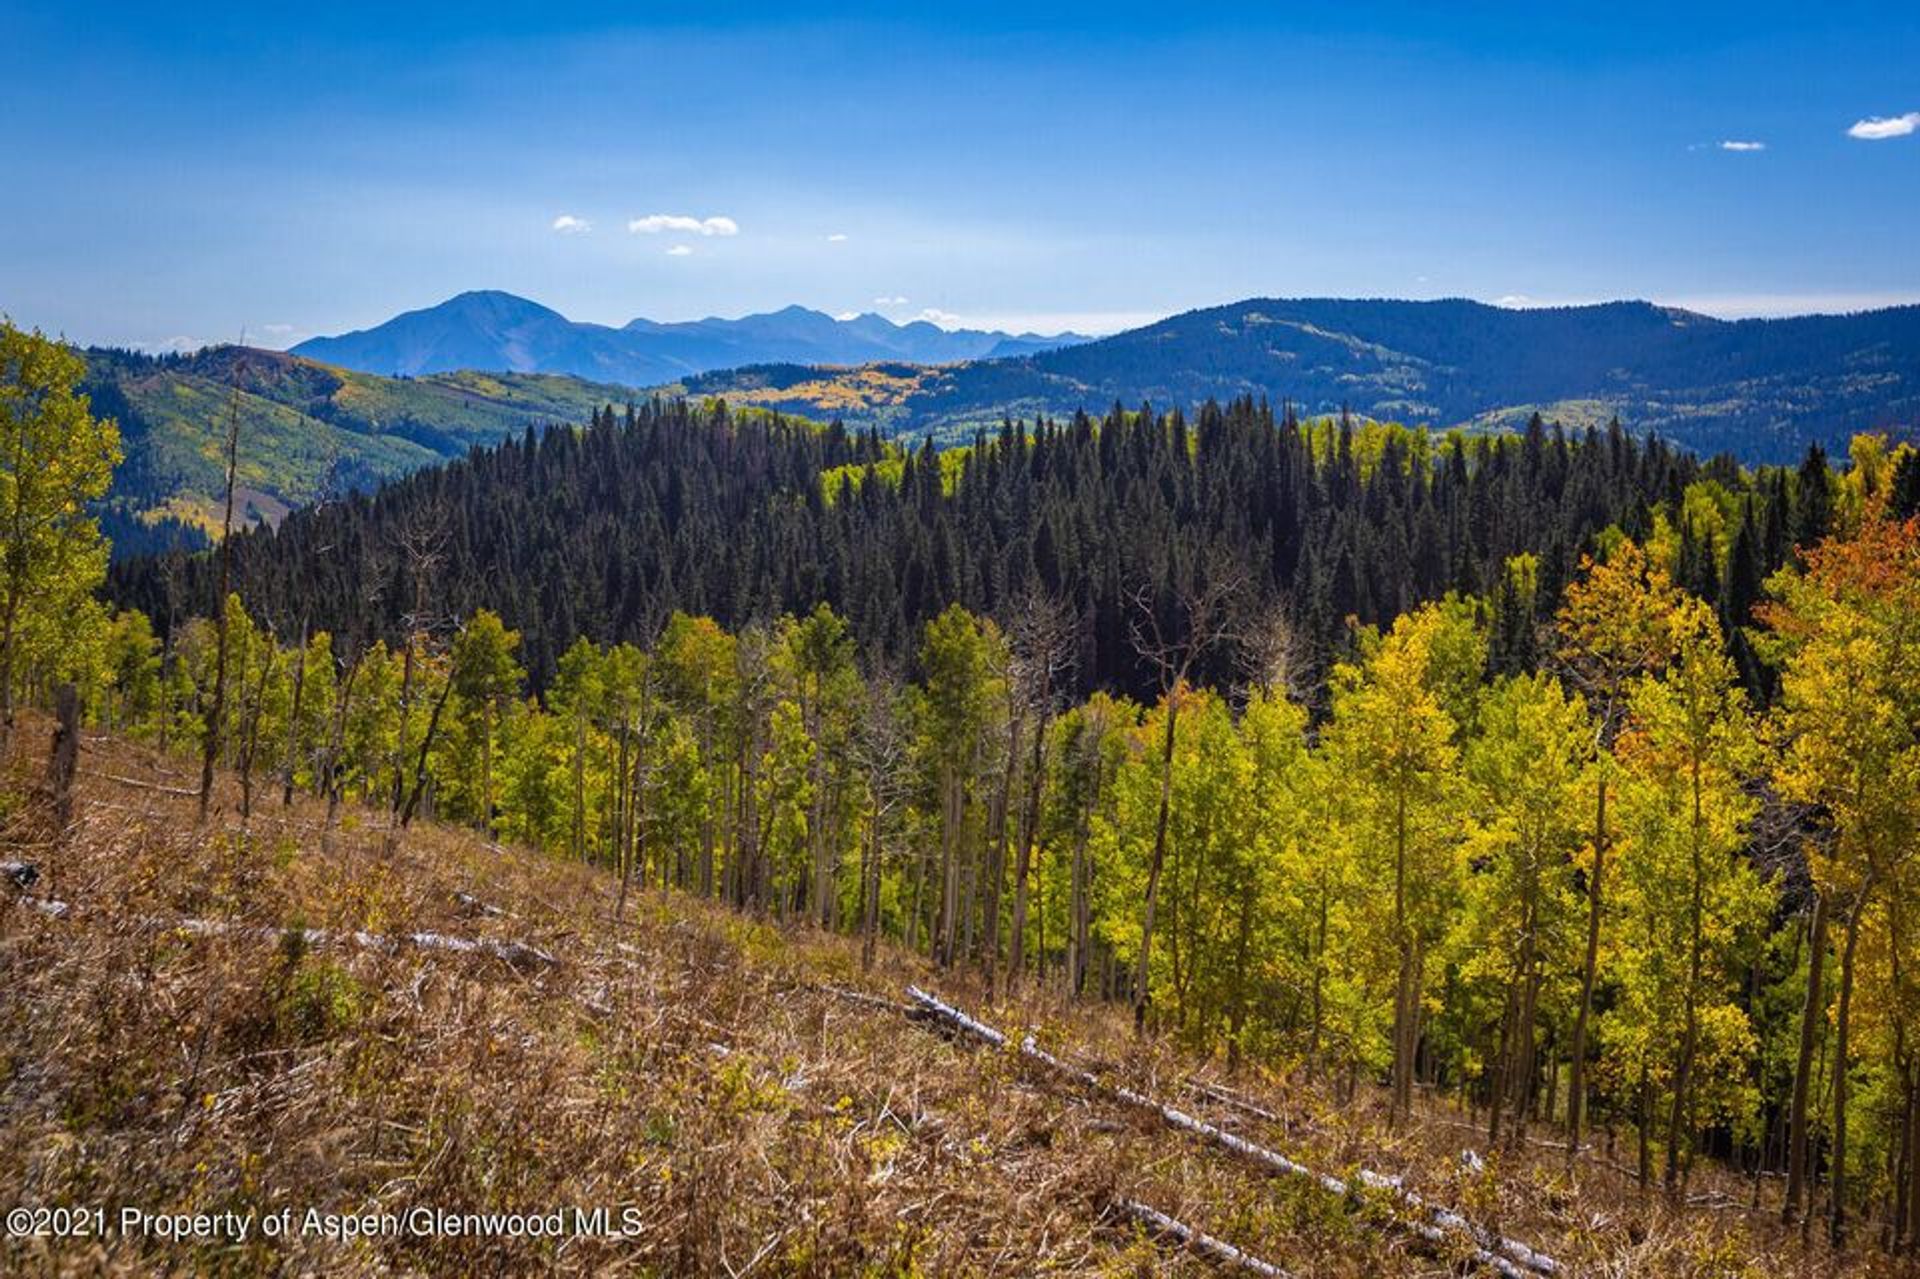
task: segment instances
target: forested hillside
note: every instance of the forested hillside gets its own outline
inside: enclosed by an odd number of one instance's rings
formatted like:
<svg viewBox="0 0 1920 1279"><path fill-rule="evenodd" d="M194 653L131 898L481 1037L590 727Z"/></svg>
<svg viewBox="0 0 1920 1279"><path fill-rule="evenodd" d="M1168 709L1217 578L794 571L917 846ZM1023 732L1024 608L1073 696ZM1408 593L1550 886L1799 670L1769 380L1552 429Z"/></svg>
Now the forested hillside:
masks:
<svg viewBox="0 0 1920 1279"><path fill-rule="evenodd" d="M1187 639L1181 600L1230 587L1239 628L1268 613L1283 617L1297 638L1300 679L1312 687L1350 642L1349 623L1385 625L1416 604L1451 591L1485 597L1502 611L1500 661L1521 660L1527 622L1548 615L1593 537L1610 526L1672 543L1690 585L1740 617L1766 571L1781 562L1796 525L1824 518L1795 506L1798 477L1773 471L1757 477L1612 430L1567 434L1538 425L1516 436L1464 437L1332 422L1314 430L1246 400L1186 415L1127 412L1005 428L963 451L899 451L875 437L658 400L623 414L599 413L590 428L531 434L457 463L235 538L233 583L285 635L308 626L365 643L398 639L409 616L458 617L489 607L525 636L523 659L541 687L577 635L644 642L676 608L735 626L828 605L848 620L865 653L904 663L923 625L953 602L1005 620L1029 596L1056 597L1075 617L1075 686L1146 694L1157 677L1132 638L1143 592L1170 642ZM124 564L114 576L114 595L164 622L211 595L213 559ZM1200 667L1211 681L1238 677L1218 651ZM1826 482L1815 454L1813 491Z"/></svg>
<svg viewBox="0 0 1920 1279"><path fill-rule="evenodd" d="M187 356L154 357L105 349L88 350L85 386L96 412L119 422L126 454L110 494L112 517L124 538L157 528L164 538L171 523L210 531L218 528L224 479L222 441L233 412L248 446L240 460L237 519L243 524L277 520L289 509L323 495L364 488L520 432L530 424L584 420L594 409L632 394L621 388L541 375L449 374L413 380L369 376L272 351L221 346ZM174 526L172 533L193 542L192 532Z"/></svg>
<svg viewBox="0 0 1920 1279"><path fill-rule="evenodd" d="M1521 425L1534 411L1574 429L1618 418L1636 433L1654 431L1702 455L1730 452L1748 463L1792 461L1813 441L1835 452L1857 431L1884 430L1911 435L1920 423L1920 306L1851 314L1732 322L1640 302L1519 310L1460 300L1253 299L1187 313L1101 340L1023 358L971 363L948 369L750 369L689 379L684 389L804 414L845 416L851 424L953 440L1004 415L1069 414L1119 401L1185 407L1244 395L1291 402L1303 416L1350 410L1375 419L1432 425Z"/></svg>

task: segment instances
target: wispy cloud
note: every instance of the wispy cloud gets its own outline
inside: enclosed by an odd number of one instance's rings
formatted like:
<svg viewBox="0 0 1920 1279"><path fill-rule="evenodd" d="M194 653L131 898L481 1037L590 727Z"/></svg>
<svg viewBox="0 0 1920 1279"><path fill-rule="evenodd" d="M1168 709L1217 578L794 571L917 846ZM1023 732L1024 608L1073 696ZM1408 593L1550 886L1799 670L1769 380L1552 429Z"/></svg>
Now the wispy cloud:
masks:
<svg viewBox="0 0 1920 1279"><path fill-rule="evenodd" d="M569 214L563 214L556 217L551 224L551 230L558 233L572 235L588 233L591 229L591 224L588 220Z"/></svg>
<svg viewBox="0 0 1920 1279"><path fill-rule="evenodd" d="M843 233L835 233L825 236L828 243L839 243L846 242L849 238L847 234Z"/></svg>
<svg viewBox="0 0 1920 1279"><path fill-rule="evenodd" d="M878 296L873 299L873 305L883 307L894 307L907 305L909 300L904 296Z"/></svg>
<svg viewBox="0 0 1920 1279"><path fill-rule="evenodd" d="M738 224L731 218L723 216L701 218L685 215L651 214L630 220L627 225L629 232L637 234L686 233L709 237L730 237L739 234Z"/></svg>
<svg viewBox="0 0 1920 1279"><path fill-rule="evenodd" d="M1746 140L1723 140L1718 145L1721 150L1730 152L1743 153L1760 152L1767 150L1767 145L1764 141Z"/></svg>
<svg viewBox="0 0 1920 1279"><path fill-rule="evenodd" d="M686 257L693 255L693 250L690 246L683 244L676 244L665 251L667 256L678 257Z"/></svg>
<svg viewBox="0 0 1920 1279"><path fill-rule="evenodd" d="M961 316L936 308L924 308L915 318L945 329L955 329L963 326L964 322Z"/></svg>
<svg viewBox="0 0 1920 1279"><path fill-rule="evenodd" d="M1883 140L1910 135L1920 129L1920 110L1890 117L1867 117L1856 122L1847 131L1848 136L1860 140Z"/></svg>
<svg viewBox="0 0 1920 1279"><path fill-rule="evenodd" d="M158 341L136 342L131 344L135 349L148 354L189 354L217 344L214 340L184 335L177 335Z"/></svg>

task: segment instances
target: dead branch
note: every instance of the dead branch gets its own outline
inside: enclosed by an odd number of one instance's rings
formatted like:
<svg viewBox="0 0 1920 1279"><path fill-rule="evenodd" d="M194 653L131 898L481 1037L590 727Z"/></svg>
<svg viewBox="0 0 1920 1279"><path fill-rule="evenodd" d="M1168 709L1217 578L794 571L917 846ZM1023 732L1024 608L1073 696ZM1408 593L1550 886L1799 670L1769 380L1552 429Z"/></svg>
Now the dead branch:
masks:
<svg viewBox="0 0 1920 1279"><path fill-rule="evenodd" d="M101 772L91 775L101 779L125 786L173 796L197 798L199 793L197 789L172 787L118 775Z"/></svg>
<svg viewBox="0 0 1920 1279"><path fill-rule="evenodd" d="M1275 1112L1257 1105L1224 1088L1195 1079L1186 1081L1186 1086L1197 1095L1267 1122L1284 1126L1285 1119Z"/></svg>
<svg viewBox="0 0 1920 1279"><path fill-rule="evenodd" d="M1114 1208L1123 1215L1173 1239L1195 1253L1226 1268L1239 1270L1273 1279L1290 1279L1289 1273L1235 1246L1187 1225L1138 1201L1121 1198L1113 1201Z"/></svg>
<svg viewBox="0 0 1920 1279"><path fill-rule="evenodd" d="M1309 1179L1328 1191L1346 1198L1359 1196L1363 1190L1382 1191L1418 1218L1400 1223L1412 1233L1430 1243L1446 1247L1462 1235L1472 1244L1471 1259L1511 1279L1526 1279L1529 1274L1548 1276L1560 1273L1560 1263L1525 1244L1473 1224L1451 1210L1429 1204L1395 1178L1361 1168L1351 1180L1313 1170L1285 1156L1127 1088L1108 1084L1041 1049L1031 1034L1019 1044L1019 1054L1056 1075L1125 1104L1156 1113L1165 1123L1271 1171ZM991 1046L1006 1047L1006 1035L912 985L906 992L918 1007L918 1019L936 1021Z"/></svg>
<svg viewBox="0 0 1920 1279"><path fill-rule="evenodd" d="M915 1006L890 1000L864 992L832 985L823 985L818 988L826 993L847 1001L887 1011L912 1015Z"/></svg>
<svg viewBox="0 0 1920 1279"><path fill-rule="evenodd" d="M291 929L238 924L206 919L144 917L137 921L141 926L162 931L177 931L199 936L232 936L274 943L295 934L310 948L341 944L390 952L406 948L492 956L517 968L527 966L555 966L559 962L551 953L517 940L500 941L454 936L427 931L399 934L381 934L357 930ZM71 907L67 902L25 895L18 899L24 904L54 918L71 918Z"/></svg>

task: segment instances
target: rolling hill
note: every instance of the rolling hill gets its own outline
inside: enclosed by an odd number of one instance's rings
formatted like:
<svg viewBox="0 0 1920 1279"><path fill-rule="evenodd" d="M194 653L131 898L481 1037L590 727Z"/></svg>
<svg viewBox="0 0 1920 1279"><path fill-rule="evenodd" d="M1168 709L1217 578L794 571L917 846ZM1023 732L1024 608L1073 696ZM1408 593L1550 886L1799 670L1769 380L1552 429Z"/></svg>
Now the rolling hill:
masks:
<svg viewBox="0 0 1920 1279"><path fill-rule="evenodd" d="M632 389L543 374L451 373L415 378L385 378L334 367L280 352L222 346L184 357L151 357L104 349L89 349L86 384L95 411L119 419L125 457L110 495L118 515L150 521L168 516L205 530L217 527L224 471L221 451L230 403L237 402L242 445L239 456L236 519L275 522L287 510L327 491L362 488L453 457L537 424L584 421L595 408L633 398Z"/></svg>
<svg viewBox="0 0 1920 1279"><path fill-rule="evenodd" d="M1521 423L1534 411L1571 425L1602 424L1615 415L1634 432L1654 430L1701 453L1730 452L1749 462L1795 457L1814 439L1834 448L1862 429L1910 433L1920 419L1920 306L1843 315L1732 322L1642 302L1517 311L1468 301L1296 300L1256 299L1178 315L1152 325L1074 347L944 368L913 368L891 361L845 370L770 365L684 379L675 389L952 440L1010 414L1098 412L1115 402L1185 406L1244 394L1291 401L1304 415L1350 408L1365 417L1442 426L1496 427Z"/></svg>
<svg viewBox="0 0 1920 1279"><path fill-rule="evenodd" d="M467 370L555 373L632 385L651 385L716 369L763 363L850 364L887 360L924 364L1024 355L1086 340L1075 333L1050 336L971 330L946 330L923 320L900 325L872 312L843 319L798 306L738 318L662 323L640 317L619 328L575 321L532 301L499 291L473 291L425 309L405 313L373 328L299 343L292 353L352 369L384 375L410 375Z"/></svg>

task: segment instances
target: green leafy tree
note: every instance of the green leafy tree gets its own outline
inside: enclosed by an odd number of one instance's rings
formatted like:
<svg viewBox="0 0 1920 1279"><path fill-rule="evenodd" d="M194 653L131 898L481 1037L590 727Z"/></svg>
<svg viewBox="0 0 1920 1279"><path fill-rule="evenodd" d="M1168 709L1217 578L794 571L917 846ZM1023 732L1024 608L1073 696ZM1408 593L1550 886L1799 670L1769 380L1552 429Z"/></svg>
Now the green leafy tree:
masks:
<svg viewBox="0 0 1920 1279"><path fill-rule="evenodd" d="M1361 662L1337 667L1328 750L1352 797L1350 812L1377 894L1380 931L1394 964L1391 1069L1395 1122L1410 1116L1415 1056L1419 1040L1424 969L1457 887L1454 850L1463 833L1457 736L1462 717L1472 716L1470 675L1484 665L1484 646L1467 613L1459 608L1428 606L1400 618L1386 637L1371 643Z"/></svg>
<svg viewBox="0 0 1920 1279"><path fill-rule="evenodd" d="M89 398L76 389L86 372L83 360L68 347L0 320L0 746L12 731L20 675L34 660L57 652L104 574L108 549L87 506L104 495L121 456L117 424L91 415Z"/></svg>

